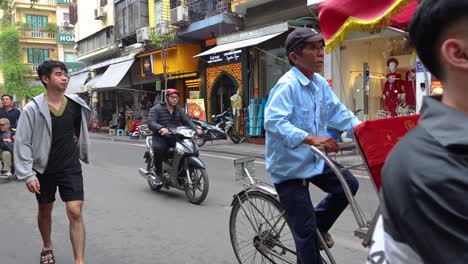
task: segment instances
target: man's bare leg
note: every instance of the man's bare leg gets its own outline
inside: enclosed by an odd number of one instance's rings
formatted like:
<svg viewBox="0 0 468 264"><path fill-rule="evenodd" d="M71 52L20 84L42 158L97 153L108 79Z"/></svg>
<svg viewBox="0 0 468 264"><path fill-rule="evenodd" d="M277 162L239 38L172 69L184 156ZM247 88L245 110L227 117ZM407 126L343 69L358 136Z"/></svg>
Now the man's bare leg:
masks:
<svg viewBox="0 0 468 264"><path fill-rule="evenodd" d="M38 219L38 223L39 231L40 231L43 242L43 249L51 249L53 248L53 244L51 240L51 233L52 215L53 203L48 203L46 204L39 204Z"/></svg>
<svg viewBox="0 0 468 264"><path fill-rule="evenodd" d="M83 264L84 262L85 233L84 224L82 214L82 209L83 201L72 201L66 203L66 209L70 224L70 237L73 249L74 256L75 260L75 264Z"/></svg>

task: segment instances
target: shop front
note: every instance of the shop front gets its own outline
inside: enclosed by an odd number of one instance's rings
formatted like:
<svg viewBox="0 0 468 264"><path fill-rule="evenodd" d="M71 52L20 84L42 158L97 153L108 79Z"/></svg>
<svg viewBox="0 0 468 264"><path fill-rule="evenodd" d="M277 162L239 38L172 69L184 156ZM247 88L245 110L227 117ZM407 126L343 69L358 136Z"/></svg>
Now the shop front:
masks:
<svg viewBox="0 0 468 264"><path fill-rule="evenodd" d="M241 135L251 138L264 136L263 123L264 109L269 91L280 77L288 70L288 64L282 46L289 28L287 22L262 27L238 32L220 37L215 41L216 47L209 47L214 41L206 41L204 49L206 50L197 56L201 57L200 68L205 80L203 94L207 101L207 115L209 116L221 113L228 109L232 111L236 121L236 127ZM234 103L240 100L239 104Z"/></svg>
<svg viewBox="0 0 468 264"><path fill-rule="evenodd" d="M186 99L193 98L198 98L200 94L200 77L198 71L198 58L193 57L201 51L199 45L183 44L178 44L167 49L166 69L167 75L167 88L174 88L179 90L180 94L179 106L184 108L186 103ZM145 87L151 89L157 93L156 102L160 102L163 100L161 92L165 89L163 62L161 55L161 49L137 55L140 65L141 70L137 79L142 80L141 84Z"/></svg>
<svg viewBox="0 0 468 264"><path fill-rule="evenodd" d="M369 6L367 1L355 1L347 0L342 2L337 0L327 0L318 4L319 18L327 52L333 52L326 56L324 74L331 84L334 91L350 109L355 111L362 110L358 115L361 120L407 115L418 112L424 95L428 95L431 76L427 74L422 65L418 60L413 49L408 45L406 27L418 3L413 0L386 0Z"/></svg>
<svg viewBox="0 0 468 264"><path fill-rule="evenodd" d="M246 93L246 81L247 79L245 75L247 66L247 49L243 48L228 50L204 55L203 53L199 54L200 58L200 68L202 89L201 93L201 97L205 99L205 110L207 119L210 120L211 116L223 113L225 111L231 111L235 121L236 130L242 135L243 119L242 102Z"/></svg>
<svg viewBox="0 0 468 264"><path fill-rule="evenodd" d="M350 110L359 111L358 116L361 120L407 115L416 113L416 56L413 49L408 46L404 35L399 32L389 29L385 29L372 35L366 34L351 34L342 44L341 48L336 50L329 56L333 59L325 60L332 64L332 75L324 74L329 79L335 92Z"/></svg>

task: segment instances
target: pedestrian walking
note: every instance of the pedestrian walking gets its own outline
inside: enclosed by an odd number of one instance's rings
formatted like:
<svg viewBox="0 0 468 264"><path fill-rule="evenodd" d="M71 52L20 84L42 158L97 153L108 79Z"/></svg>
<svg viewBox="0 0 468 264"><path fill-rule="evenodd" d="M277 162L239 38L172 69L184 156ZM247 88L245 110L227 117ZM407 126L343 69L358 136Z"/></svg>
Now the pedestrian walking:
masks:
<svg viewBox="0 0 468 264"><path fill-rule="evenodd" d="M84 101L76 95L63 95L68 83L67 68L61 61L48 60L39 65L37 71L39 77L46 89L45 93L35 97L25 106L18 123L14 151L14 160L17 177L25 182L29 191L35 194L38 202L38 225L43 243L40 263L45 264L55 263L53 250L54 245L51 239L52 212L57 188L63 201L66 205L66 211L69 221L69 230L75 264L84 264L85 232L82 211L84 196L82 170L80 160L88 164L88 146L89 142L88 127L91 111Z"/></svg>
<svg viewBox="0 0 468 264"><path fill-rule="evenodd" d="M322 263L319 251L319 245L316 228L322 233L328 247L333 246L333 241L328 231L348 204L345 194L338 179L329 166L312 152L309 145L322 146L328 152L337 152L339 148L337 143L327 135L327 124L343 131L351 131L354 126L360 123L353 113L347 109L333 92L326 80L319 73L323 67L324 55L324 42L320 33L313 29L299 28L291 32L286 39L286 49L292 69L280 78L270 93L265 112L266 148L266 165L279 197L280 202L285 211L295 240L299 262L305 264L313 264ZM309 183L316 185L329 194L314 208L311 201L308 187ZM348 171L344 175L353 194L358 191L358 180Z"/></svg>

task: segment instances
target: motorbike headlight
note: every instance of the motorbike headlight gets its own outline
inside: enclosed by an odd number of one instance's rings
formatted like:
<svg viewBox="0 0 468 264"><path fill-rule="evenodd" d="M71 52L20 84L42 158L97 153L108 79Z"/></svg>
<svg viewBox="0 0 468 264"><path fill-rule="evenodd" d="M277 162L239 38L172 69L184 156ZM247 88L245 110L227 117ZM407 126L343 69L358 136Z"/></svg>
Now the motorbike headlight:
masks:
<svg viewBox="0 0 468 264"><path fill-rule="evenodd" d="M191 129L181 129L180 128L179 133L185 137L190 138L194 136L195 135L195 131Z"/></svg>

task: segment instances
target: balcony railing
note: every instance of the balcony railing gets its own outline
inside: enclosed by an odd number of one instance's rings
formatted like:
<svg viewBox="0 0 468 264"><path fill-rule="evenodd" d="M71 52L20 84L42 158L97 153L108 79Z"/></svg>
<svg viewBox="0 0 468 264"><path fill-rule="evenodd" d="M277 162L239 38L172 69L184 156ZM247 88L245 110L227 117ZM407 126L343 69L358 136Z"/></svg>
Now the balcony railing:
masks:
<svg viewBox="0 0 468 264"><path fill-rule="evenodd" d="M231 4L232 0L186 0L186 4L188 8L189 16L191 22L199 21L221 13L231 13Z"/></svg>
<svg viewBox="0 0 468 264"><path fill-rule="evenodd" d="M36 75L38 66L40 65L35 63L34 64L28 63L27 62L26 66L31 69L32 72L29 74L34 75Z"/></svg>
<svg viewBox="0 0 468 264"><path fill-rule="evenodd" d="M55 40L56 38L56 33L54 32L47 32L36 30L25 30L21 32L21 36L24 38L36 39L40 39L45 40L43 39L51 40Z"/></svg>
<svg viewBox="0 0 468 264"><path fill-rule="evenodd" d="M57 0L39 0L37 3L37 4L46 5L56 5ZM29 0L13 0L12 3L13 6L16 3L31 4L31 1Z"/></svg>

